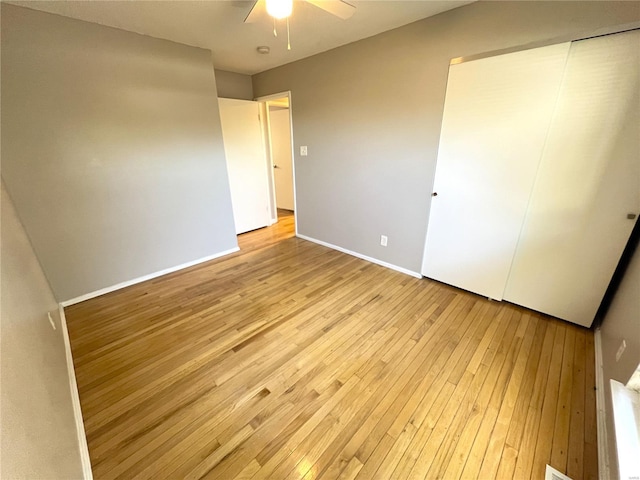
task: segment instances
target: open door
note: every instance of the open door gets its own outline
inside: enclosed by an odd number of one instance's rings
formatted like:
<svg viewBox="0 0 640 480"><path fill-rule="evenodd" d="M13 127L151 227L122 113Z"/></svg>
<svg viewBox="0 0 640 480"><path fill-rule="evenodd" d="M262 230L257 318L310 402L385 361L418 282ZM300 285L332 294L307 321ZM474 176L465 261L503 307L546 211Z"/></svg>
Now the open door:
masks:
<svg viewBox="0 0 640 480"><path fill-rule="evenodd" d="M237 234L267 226L270 222L268 184L269 180L260 120L258 102L242 100L220 98L219 102L221 122L236 229Z"/></svg>

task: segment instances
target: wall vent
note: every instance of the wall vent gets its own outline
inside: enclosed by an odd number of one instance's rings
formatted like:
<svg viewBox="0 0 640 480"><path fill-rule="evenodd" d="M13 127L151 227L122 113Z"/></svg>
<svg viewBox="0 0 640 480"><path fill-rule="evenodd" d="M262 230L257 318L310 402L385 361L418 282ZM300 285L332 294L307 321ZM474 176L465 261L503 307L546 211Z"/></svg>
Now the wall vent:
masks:
<svg viewBox="0 0 640 480"><path fill-rule="evenodd" d="M571 478L555 469L549 465L546 465L545 478L545 480L572 480Z"/></svg>

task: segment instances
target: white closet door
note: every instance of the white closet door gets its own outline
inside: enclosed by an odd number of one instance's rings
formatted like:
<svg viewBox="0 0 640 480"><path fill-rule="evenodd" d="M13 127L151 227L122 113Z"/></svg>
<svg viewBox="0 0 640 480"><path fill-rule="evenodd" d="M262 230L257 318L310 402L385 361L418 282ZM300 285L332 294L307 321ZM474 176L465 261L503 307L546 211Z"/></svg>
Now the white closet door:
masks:
<svg viewBox="0 0 640 480"><path fill-rule="evenodd" d="M437 194L432 200L422 273L426 276L495 299L502 298L554 106L556 101L569 47L567 43L478 60L450 66L434 187Z"/></svg>
<svg viewBox="0 0 640 480"><path fill-rule="evenodd" d="M236 229L237 234L263 227L269 224L269 201L267 163L262 136L262 129L259 118L259 102L219 98L219 104L222 130Z"/></svg>
<svg viewBox="0 0 640 480"><path fill-rule="evenodd" d="M575 42L571 46L565 75L524 226L504 296L506 300L585 326L590 326L636 220L627 219L627 213L640 214L640 101L639 96L640 46L640 31L625 33Z"/></svg>

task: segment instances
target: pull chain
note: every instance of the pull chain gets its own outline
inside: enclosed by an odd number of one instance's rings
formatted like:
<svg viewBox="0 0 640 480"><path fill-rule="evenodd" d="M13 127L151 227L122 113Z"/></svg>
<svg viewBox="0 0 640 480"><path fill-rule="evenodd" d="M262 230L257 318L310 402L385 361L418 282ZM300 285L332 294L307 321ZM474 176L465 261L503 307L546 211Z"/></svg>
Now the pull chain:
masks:
<svg viewBox="0 0 640 480"><path fill-rule="evenodd" d="M276 22L276 20L274 16L273 19L273 31L274 37L277 37Z"/></svg>
<svg viewBox="0 0 640 480"><path fill-rule="evenodd" d="M289 17L286 18L287 26L287 43L288 41L287 49L290 50L291 50L290 39L290 32L289 21Z"/></svg>

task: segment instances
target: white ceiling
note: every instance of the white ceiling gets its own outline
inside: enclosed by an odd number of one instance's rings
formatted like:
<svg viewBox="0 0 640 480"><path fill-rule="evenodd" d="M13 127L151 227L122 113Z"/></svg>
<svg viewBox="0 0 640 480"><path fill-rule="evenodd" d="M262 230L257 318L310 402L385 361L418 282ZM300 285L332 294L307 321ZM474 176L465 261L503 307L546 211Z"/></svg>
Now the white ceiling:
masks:
<svg viewBox="0 0 640 480"><path fill-rule="evenodd" d="M292 51L287 51L285 24L280 22L278 39L273 37L273 24L269 17L253 24L242 23L254 1L197 1L185 0L163 1L66 0L48 1L8 1L10 3L66 16L212 50L215 68L246 74L253 74L359 40L472 2L455 0L435 1L416 0L408 1L364 1L348 0L357 8L351 19L341 20L306 2L296 0L290 22ZM271 46L271 53L267 55L258 54L255 48L260 45Z"/></svg>

